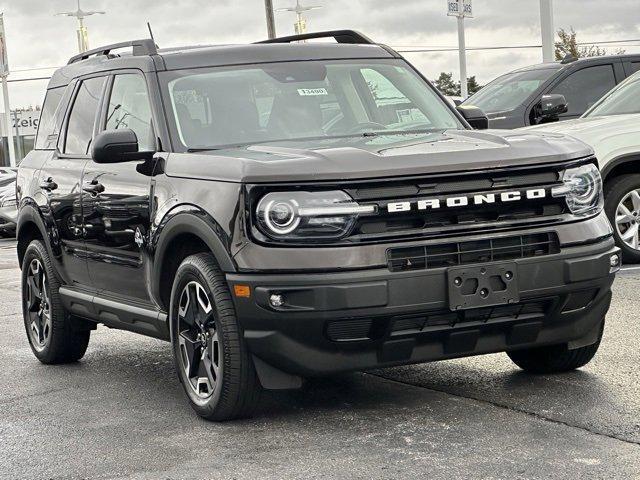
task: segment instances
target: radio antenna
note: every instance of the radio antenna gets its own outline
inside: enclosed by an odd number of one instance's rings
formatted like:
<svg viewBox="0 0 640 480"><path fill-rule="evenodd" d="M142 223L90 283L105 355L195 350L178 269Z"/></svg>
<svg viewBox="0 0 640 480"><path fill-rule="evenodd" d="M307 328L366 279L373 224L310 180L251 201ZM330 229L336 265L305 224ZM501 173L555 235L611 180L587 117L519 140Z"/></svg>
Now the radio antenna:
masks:
<svg viewBox="0 0 640 480"><path fill-rule="evenodd" d="M147 25L149 32L151 38L154 43L157 47L157 44L154 37L151 26L149 22L147 22Z"/></svg>

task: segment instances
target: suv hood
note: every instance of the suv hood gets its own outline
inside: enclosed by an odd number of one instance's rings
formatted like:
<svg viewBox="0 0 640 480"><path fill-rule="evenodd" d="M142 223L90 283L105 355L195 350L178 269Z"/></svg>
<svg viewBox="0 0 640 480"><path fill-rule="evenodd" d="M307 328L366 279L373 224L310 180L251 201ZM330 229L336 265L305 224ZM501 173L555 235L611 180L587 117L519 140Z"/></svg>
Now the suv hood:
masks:
<svg viewBox="0 0 640 480"><path fill-rule="evenodd" d="M192 153L170 154L165 173L170 176L250 183L267 183L301 181L320 181L379 178L438 173L450 173L566 161L585 157L594 153L587 145L571 137L515 131L499 131L449 130L444 132L426 133L381 134L374 137L355 137L271 143L240 148L233 148Z"/></svg>
<svg viewBox="0 0 640 480"><path fill-rule="evenodd" d="M640 114L625 114L619 115L586 117L582 118L524 128L519 131L536 132L549 132L565 134L579 139L592 146L599 160L605 163L612 158L627 151L638 151L640 147Z"/></svg>

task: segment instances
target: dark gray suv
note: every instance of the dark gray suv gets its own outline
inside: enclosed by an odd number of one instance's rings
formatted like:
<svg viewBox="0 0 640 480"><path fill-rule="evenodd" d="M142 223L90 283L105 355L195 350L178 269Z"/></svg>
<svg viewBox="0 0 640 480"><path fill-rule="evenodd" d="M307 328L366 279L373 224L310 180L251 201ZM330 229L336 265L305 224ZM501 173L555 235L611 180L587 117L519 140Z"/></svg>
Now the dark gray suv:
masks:
<svg viewBox="0 0 640 480"><path fill-rule="evenodd" d="M504 351L527 372L559 372L581 367L593 357L600 343L619 259L609 223L602 210L602 186L596 160L587 145L562 136L472 130L469 122L480 126L487 120L475 109L456 110L409 64L394 51L350 30L283 38L260 44L160 50L148 39L103 47L72 58L49 82L35 148L22 162L18 173L18 254L22 270L24 324L31 347L38 360L48 364L76 361L83 357L97 323L171 341L177 372L193 408L206 419L223 420L248 415L258 403L260 390L298 388L306 377ZM338 43L293 43L320 37L334 37Z"/></svg>

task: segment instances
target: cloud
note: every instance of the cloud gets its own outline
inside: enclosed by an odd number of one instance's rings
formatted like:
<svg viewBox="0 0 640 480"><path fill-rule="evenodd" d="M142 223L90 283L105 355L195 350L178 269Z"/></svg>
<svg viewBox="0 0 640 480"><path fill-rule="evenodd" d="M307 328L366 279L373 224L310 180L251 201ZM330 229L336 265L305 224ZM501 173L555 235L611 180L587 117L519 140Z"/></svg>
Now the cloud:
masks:
<svg viewBox="0 0 640 480"><path fill-rule="evenodd" d="M86 21L92 46L148 36L146 21L151 23L157 41L163 46L251 42L266 37L263 0L81 0L83 10L105 10L107 14L88 17ZM394 46L457 46L456 20L445 15L445 0L302 0L303 4L324 6L307 14L309 30L353 28L361 31L377 41ZM0 11L4 11L10 65L12 69L62 65L77 51L75 34L76 22L73 18L54 16L55 12L75 10L76 0L0 0ZM474 0L474 18L466 21L467 47L479 47L497 45L532 45L540 43L538 0ZM597 0L555 0L555 21L557 27L575 27L580 40L640 39L640 2L636 0L619 0L612 2ZM469 75L476 75L482 84L509 70L541 61L540 49L520 50L470 51L467 56ZM459 58L455 52L415 53L406 55L428 78L436 78L441 71L450 71L457 75ZM41 102L46 82L11 83L10 91L13 106L22 106ZM295 17L287 12L276 13L278 34L291 34ZM14 72L10 78L15 78L49 75L50 71ZM276 8L293 5L294 0L272 0ZM633 46L625 46L628 52L640 52L640 41Z"/></svg>

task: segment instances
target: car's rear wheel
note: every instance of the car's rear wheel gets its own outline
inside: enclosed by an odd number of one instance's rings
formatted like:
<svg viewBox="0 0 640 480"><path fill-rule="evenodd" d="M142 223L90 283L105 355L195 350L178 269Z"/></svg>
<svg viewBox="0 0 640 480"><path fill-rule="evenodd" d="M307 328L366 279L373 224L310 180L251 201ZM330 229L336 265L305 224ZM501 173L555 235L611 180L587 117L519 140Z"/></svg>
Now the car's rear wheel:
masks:
<svg viewBox="0 0 640 480"><path fill-rule="evenodd" d="M625 175L613 179L606 185L605 194L605 211L613 227L617 246L621 248L624 261L628 263L640 263L640 175Z"/></svg>
<svg viewBox="0 0 640 480"><path fill-rule="evenodd" d="M178 269L173 284L170 310L171 336L176 370L192 407L201 417L211 420L222 421L249 416L257 403L261 388L257 378L251 357L245 345L225 277L211 254L196 254L185 259Z"/></svg>
<svg viewBox="0 0 640 480"><path fill-rule="evenodd" d="M567 344L555 345L507 352L507 354L514 363L528 373L544 374L565 372L577 369L583 367L593 359L599 348L604 330L604 320L596 343L575 349L569 350Z"/></svg>
<svg viewBox="0 0 640 480"><path fill-rule="evenodd" d="M59 295L60 283L52 267L48 253L42 242L35 240L27 247L22 264L22 297L24 322L28 339L33 353L42 363L49 364L67 363L76 361L84 356L90 339L90 326L81 320L73 318L64 308Z"/></svg>

